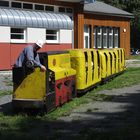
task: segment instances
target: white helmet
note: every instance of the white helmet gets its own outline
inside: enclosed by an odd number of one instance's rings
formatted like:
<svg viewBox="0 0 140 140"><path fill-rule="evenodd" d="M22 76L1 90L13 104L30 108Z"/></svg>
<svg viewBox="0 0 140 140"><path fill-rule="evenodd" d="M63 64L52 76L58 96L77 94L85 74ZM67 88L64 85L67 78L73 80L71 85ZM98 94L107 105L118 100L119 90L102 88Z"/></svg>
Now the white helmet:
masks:
<svg viewBox="0 0 140 140"><path fill-rule="evenodd" d="M42 41L44 40L38 40L36 43L36 45L40 47L41 49L45 43L45 42Z"/></svg>

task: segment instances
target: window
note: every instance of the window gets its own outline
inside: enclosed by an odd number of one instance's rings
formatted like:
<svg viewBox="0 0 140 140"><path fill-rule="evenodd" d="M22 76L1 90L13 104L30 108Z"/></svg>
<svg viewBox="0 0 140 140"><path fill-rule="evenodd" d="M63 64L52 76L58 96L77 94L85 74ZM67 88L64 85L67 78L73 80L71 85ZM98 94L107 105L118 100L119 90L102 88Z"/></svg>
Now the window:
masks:
<svg viewBox="0 0 140 140"><path fill-rule="evenodd" d="M41 5L35 4L35 10L44 10L44 5Z"/></svg>
<svg viewBox="0 0 140 140"><path fill-rule="evenodd" d="M102 48L102 29L103 28L99 27L97 29L97 48Z"/></svg>
<svg viewBox="0 0 140 140"><path fill-rule="evenodd" d="M103 48L107 48L107 28L103 28Z"/></svg>
<svg viewBox="0 0 140 140"><path fill-rule="evenodd" d="M45 6L45 10L48 11L54 11L54 7L52 6Z"/></svg>
<svg viewBox="0 0 140 140"><path fill-rule="evenodd" d="M59 39L58 34L59 34L57 30L46 30L46 42L49 43L58 43Z"/></svg>
<svg viewBox="0 0 140 140"><path fill-rule="evenodd" d="M109 28L109 48L113 48L113 28Z"/></svg>
<svg viewBox="0 0 140 140"><path fill-rule="evenodd" d="M95 26L93 30L94 42L94 48L118 48L120 43L119 40L120 42L120 35L119 37L120 32L120 28L114 27L104 27L106 26L101 27Z"/></svg>
<svg viewBox="0 0 140 140"><path fill-rule="evenodd" d="M65 13L65 8L61 7L59 7L59 12L61 12Z"/></svg>
<svg viewBox="0 0 140 140"><path fill-rule="evenodd" d="M23 9L33 9L33 5L28 3L23 3Z"/></svg>
<svg viewBox="0 0 140 140"><path fill-rule="evenodd" d="M96 48L96 40L97 42L96 35L96 28L94 28L93 31L94 43L94 48Z"/></svg>
<svg viewBox="0 0 140 140"><path fill-rule="evenodd" d="M19 28L11 28L11 42L16 43L25 43L25 29Z"/></svg>
<svg viewBox="0 0 140 140"><path fill-rule="evenodd" d="M11 5L11 7L16 8L22 8L22 7L21 3L17 2L12 2Z"/></svg>
<svg viewBox="0 0 140 140"><path fill-rule="evenodd" d="M119 47L119 30L120 29L116 28L114 30L114 47L117 48Z"/></svg>
<svg viewBox="0 0 140 140"><path fill-rule="evenodd" d="M85 25L84 28L84 48L90 48L90 27L87 25Z"/></svg>
<svg viewBox="0 0 140 140"><path fill-rule="evenodd" d="M69 13L73 13L73 9L71 8L66 8L66 12Z"/></svg>
<svg viewBox="0 0 140 140"><path fill-rule="evenodd" d="M0 6L7 7L9 7L9 1L0 1Z"/></svg>

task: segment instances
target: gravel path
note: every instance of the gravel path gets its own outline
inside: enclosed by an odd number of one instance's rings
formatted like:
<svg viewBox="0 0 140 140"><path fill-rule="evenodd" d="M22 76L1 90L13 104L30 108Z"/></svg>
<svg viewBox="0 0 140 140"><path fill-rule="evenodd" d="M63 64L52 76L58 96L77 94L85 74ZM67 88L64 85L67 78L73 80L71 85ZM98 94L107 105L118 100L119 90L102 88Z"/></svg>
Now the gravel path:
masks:
<svg viewBox="0 0 140 140"><path fill-rule="evenodd" d="M10 71L6 72L0 72L0 91L6 91L4 90L12 91L13 87L12 86L12 72Z"/></svg>
<svg viewBox="0 0 140 140"><path fill-rule="evenodd" d="M10 71L4 71L6 72L1 71L0 74L0 92L14 91L13 90L12 76L12 72ZM12 95L6 95L4 96L0 96L0 112L5 112L9 111L10 108L11 110L11 105Z"/></svg>
<svg viewBox="0 0 140 140"><path fill-rule="evenodd" d="M63 117L59 118L59 120L68 121L66 122L75 121L89 121L100 120L104 119L109 116L107 115L110 114L109 117L110 118L114 118L113 121L116 121L119 117L118 115L116 119L116 114L127 112L132 112L136 114L132 114L134 115L138 115L138 113L140 118L140 114L138 109L136 113L134 109L135 109L135 104L139 105L136 107L140 107L140 84L131 87L127 87L119 89L107 90L101 91L94 94L104 94L112 97L111 101L96 101L91 102L88 104L82 105L76 109L74 109L70 115L71 116ZM115 123L111 124L109 125L115 125L113 124Z"/></svg>
<svg viewBox="0 0 140 140"><path fill-rule="evenodd" d="M140 67L140 60L132 59L134 60L126 60L126 67Z"/></svg>

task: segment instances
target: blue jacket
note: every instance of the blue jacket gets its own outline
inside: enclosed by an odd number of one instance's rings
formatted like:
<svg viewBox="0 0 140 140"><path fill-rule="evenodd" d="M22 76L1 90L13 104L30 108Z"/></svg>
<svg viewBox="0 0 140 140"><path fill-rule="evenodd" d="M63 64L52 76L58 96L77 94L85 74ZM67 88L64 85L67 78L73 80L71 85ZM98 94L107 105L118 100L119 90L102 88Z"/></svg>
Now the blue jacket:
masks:
<svg viewBox="0 0 140 140"><path fill-rule="evenodd" d="M38 53L34 51L32 46L28 46L25 48L24 49L19 56L15 64L16 67L21 67L25 66L26 62L29 61L33 62L34 65L37 66L41 67L42 66L40 62Z"/></svg>

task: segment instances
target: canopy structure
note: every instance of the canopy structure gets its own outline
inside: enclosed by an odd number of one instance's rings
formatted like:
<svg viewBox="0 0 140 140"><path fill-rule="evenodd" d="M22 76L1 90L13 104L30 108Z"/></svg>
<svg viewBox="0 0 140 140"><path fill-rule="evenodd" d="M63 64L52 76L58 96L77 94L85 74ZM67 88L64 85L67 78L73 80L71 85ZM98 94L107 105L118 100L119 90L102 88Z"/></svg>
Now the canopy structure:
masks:
<svg viewBox="0 0 140 140"><path fill-rule="evenodd" d="M64 14L50 13L44 12L32 11L22 10L12 9L0 8L0 25L3 26L20 27L25 27L40 28L57 29L72 29L73 27L73 22L69 16Z"/></svg>

